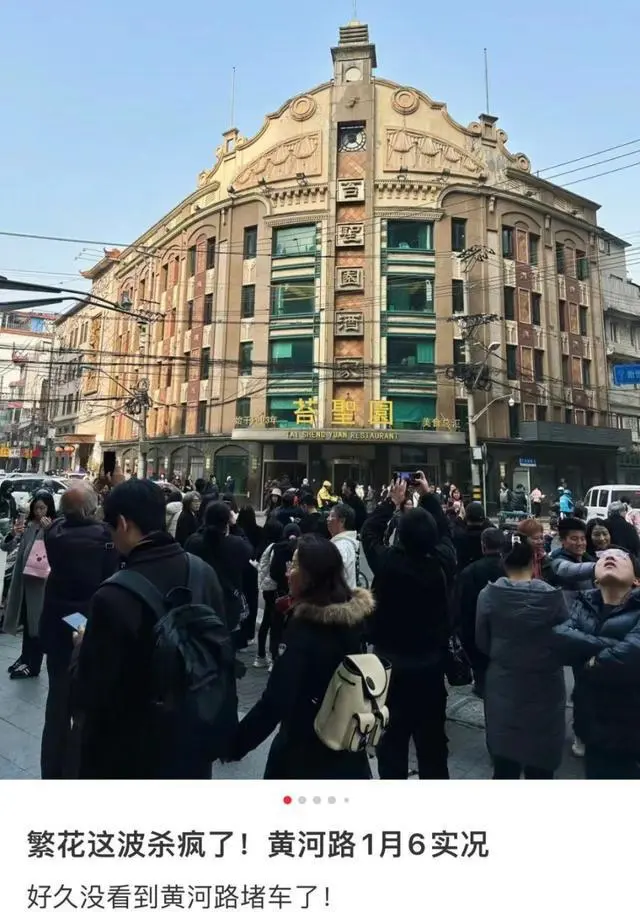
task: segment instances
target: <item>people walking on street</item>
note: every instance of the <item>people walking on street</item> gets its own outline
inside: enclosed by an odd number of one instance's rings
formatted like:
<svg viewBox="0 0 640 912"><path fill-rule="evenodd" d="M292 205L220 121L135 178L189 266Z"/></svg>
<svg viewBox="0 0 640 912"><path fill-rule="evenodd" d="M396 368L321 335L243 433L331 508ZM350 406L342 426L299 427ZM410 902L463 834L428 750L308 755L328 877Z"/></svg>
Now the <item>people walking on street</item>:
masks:
<svg viewBox="0 0 640 912"><path fill-rule="evenodd" d="M545 496L539 486L536 485L530 494L530 498L533 516L535 519L541 519L543 503Z"/></svg>
<svg viewBox="0 0 640 912"><path fill-rule="evenodd" d="M364 501L357 492L358 485L353 481L347 481L343 482L342 491L342 499L343 503L351 507L355 514L355 531L359 534L367 517L367 511Z"/></svg>
<svg viewBox="0 0 640 912"><path fill-rule="evenodd" d="M505 541L503 533L491 525L483 531L481 537L482 557L466 566L459 575L456 588L457 603L456 618L461 642L471 664L474 678L474 693L481 698L484 694L484 685L488 660L487 656L476 647L476 618L478 597L487 584L495 581L504 575L504 570L502 560Z"/></svg>
<svg viewBox="0 0 640 912"><path fill-rule="evenodd" d="M180 545L184 546L188 538L198 530L198 515L201 503L201 496L196 490L185 494L182 504L182 509L177 519L175 534L175 539Z"/></svg>
<svg viewBox="0 0 640 912"><path fill-rule="evenodd" d="M264 526L265 542L265 548L259 560L258 573L258 587L263 596L264 604L263 615L257 637L257 654L253 664L255 668L266 668L272 665L277 653L275 638L270 644L270 659L267 659L266 645L274 616L277 593L277 585L270 575L272 558L275 544L282 540L284 530L282 524L274 520L268 520Z"/></svg>
<svg viewBox="0 0 640 912"><path fill-rule="evenodd" d="M367 561L374 575L373 586L376 610L371 619L368 637L376 653L392 665L391 680L386 703L390 717L389 726L377 749L379 775L383 779L407 779L409 774L409 744L412 737L416 747L419 778L424 779L449 779L447 738L445 732L447 695L444 678L450 632L449 593L455 570L455 550L447 534L447 524L435 494L428 494L429 486L423 473L418 473L418 490L421 495L421 506L405 512L398 526L398 543L391 547L384 546L385 529L395 510L406 498L406 482L398 481L391 485L389 499L378 506L362 528L362 542Z"/></svg>
<svg viewBox="0 0 640 912"><path fill-rule="evenodd" d="M552 779L561 762L565 735L565 706L566 700L563 665L553 648L553 628L567 617L561 592L542 581L533 578L534 549L526 539L514 535L511 547L503 559L506 576L488 584L478 598L476 625L476 647L490 659L486 674L484 700L487 747L494 765L494 779L519 779L523 773L526 779Z"/></svg>
<svg viewBox="0 0 640 912"><path fill-rule="evenodd" d="M586 530L586 535L587 547L586 554L591 561L595 562L600 558L600 553L610 548L612 543L609 530L602 519L594 518L587 523Z"/></svg>
<svg viewBox="0 0 640 912"><path fill-rule="evenodd" d="M71 736L71 676L70 665L73 649L73 630L63 619L75 614L86 615L88 605L100 584L118 570L121 559L115 548L109 527L95 518L98 505L97 495L88 486L76 486L63 493L60 505L61 516L45 532L44 539L50 570L45 591L43 609L39 627L41 644L46 656L48 690L41 750L41 779L76 778L78 762Z"/></svg>
<svg viewBox="0 0 640 912"><path fill-rule="evenodd" d="M183 495L178 491L173 491L166 495L166 529L168 533L175 538L177 530L177 524L183 508Z"/></svg>
<svg viewBox="0 0 640 912"><path fill-rule="evenodd" d="M575 678L574 707L580 718L581 739L584 743L585 773L587 779L640 779L640 771L640 637L640 567L637 558L619 549L611 548L602 553L596 565L595 582L599 588L577 594L571 609L570 618L555 629L559 657L566 664L573 665Z"/></svg>
<svg viewBox="0 0 640 912"><path fill-rule="evenodd" d="M143 599L107 579L90 600L86 630L79 632L77 662L72 689L76 713L81 715L80 779L211 779L212 757L200 738L196 720L179 713L163 712L152 697L163 682L153 678L156 613ZM223 595L214 570L196 558L189 559L180 545L165 531L165 501L161 489L151 481L133 479L115 487L105 502L105 522L111 528L116 549L124 558L126 568L145 578L165 601L172 592L189 590L191 567L197 567L199 592L192 595L208 608L212 625L224 620Z"/></svg>
<svg viewBox="0 0 640 912"><path fill-rule="evenodd" d="M239 760L259 745L279 726L271 746L264 774L264 779L370 779L371 773L366 752L332 751L321 742L314 730L314 721L332 677L345 656L362 652L365 622L373 610L373 601L368 591L359 589L352 592L344 578L342 560L335 544L315 536L304 536L298 540L289 575L289 590L292 602L292 613L281 645L280 654L261 698L239 724L228 759Z"/></svg>
<svg viewBox="0 0 640 912"><path fill-rule="evenodd" d="M198 556L213 569L223 593L225 620L231 632L237 633L240 624L248 612L248 607L243 589L243 584L248 565L254 556L253 548L244 536L230 534L230 528L236 521L236 516L223 501L214 501L207 507L202 528L188 539L184 547L185 552Z"/></svg>
<svg viewBox="0 0 640 912"><path fill-rule="evenodd" d="M329 480L325 480L318 492L317 499L318 509L328 509L330 506L338 501L338 497L332 493L332 485Z"/></svg>
<svg viewBox="0 0 640 912"><path fill-rule="evenodd" d="M21 656L7 669L12 680L17 680L39 677L44 656L39 635L39 629L49 568L44 541L45 532L57 518L53 496L47 490L38 490L30 503L27 521L17 553L8 595L3 627L5 633L16 634L21 624L23 629Z"/></svg>
<svg viewBox="0 0 640 912"><path fill-rule="evenodd" d="M453 525L453 539L456 550L458 572L462 571L468 565L482 557L481 537L483 532L493 524L487 519L482 503L473 502L468 505L464 520Z"/></svg>
<svg viewBox="0 0 640 912"><path fill-rule="evenodd" d="M299 525L301 534L315 534L325 538L329 538L329 533L327 527L327 517L325 513L318 510L315 496L311 493L302 495L301 500L300 507L304 515L300 521Z"/></svg>
<svg viewBox="0 0 640 912"><path fill-rule="evenodd" d="M532 547L534 553L533 574L534 579L543 579L543 565L546 557L544 528L540 522L532 517L521 521L517 527L517 534L526 539Z"/></svg>
<svg viewBox="0 0 640 912"><path fill-rule="evenodd" d="M572 516L574 509L574 500L571 491L566 488L559 488L558 491L559 496L558 505L559 503L560 518L568 518Z"/></svg>
<svg viewBox="0 0 640 912"><path fill-rule="evenodd" d="M610 504L608 511L608 515L605 524L610 533L612 546L623 548L636 557L640 556L640 538L634 526L625 520L628 509L627 504L617 501Z"/></svg>
<svg viewBox="0 0 640 912"><path fill-rule="evenodd" d="M357 585L357 575L360 545L356 528L356 514L352 507L344 503L337 503L332 507L327 520L327 527L333 543L341 554L344 566L345 578L350 588L355 589Z"/></svg>

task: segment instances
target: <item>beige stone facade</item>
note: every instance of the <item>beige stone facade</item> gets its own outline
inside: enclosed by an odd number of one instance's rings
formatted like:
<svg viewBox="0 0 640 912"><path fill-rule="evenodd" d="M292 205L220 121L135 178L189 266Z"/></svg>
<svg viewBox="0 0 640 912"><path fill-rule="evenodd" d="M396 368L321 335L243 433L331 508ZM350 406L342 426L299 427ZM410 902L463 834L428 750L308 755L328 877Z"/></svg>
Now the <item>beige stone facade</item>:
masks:
<svg viewBox="0 0 640 912"><path fill-rule="evenodd" d="M127 358L126 352L117 351L114 344L115 314L88 299L75 306L57 319L54 328L54 362L51 373L52 394L48 410L49 427L55 433L48 442L47 467L60 470L76 470L80 468L98 471L102 457L102 445L110 425L112 415L122 404L122 393L114 393L113 377L121 371L123 358ZM83 276L92 280L92 293L107 302L116 301L118 292L116 276L117 251L105 251L105 257Z"/></svg>
<svg viewBox="0 0 640 912"><path fill-rule="evenodd" d="M563 464L578 488L603 470L619 442L606 439L608 402L597 257L597 204L534 177L526 155L508 151L507 136L490 115L464 127L422 91L373 76L377 58L366 27L355 22L340 30L331 81L289 99L251 139L233 129L225 133L213 166L199 174L197 190L120 255L116 271L118 294L158 316L143 338L131 317L114 319L116 351L142 352L153 402L148 425L148 459L151 472L234 475L238 490L258 500L266 479L280 477L343 480L349 473L377 484L393 469L427 466L435 478L453 474L462 485L469 479L469 453L465 442L466 392L453 365L463 360L459 316L494 315L497 319L474 333L471 360L487 365L494 387L475 394L478 437L487 444L487 488L494 490L503 472L510 479L526 449L543 459L540 482L550 487ZM134 429L125 418L110 421L105 435L133 470L136 450ZM488 253L465 275L459 253L478 245ZM134 382L132 361L120 373L119 382ZM589 470L582 450L591 445Z"/></svg>

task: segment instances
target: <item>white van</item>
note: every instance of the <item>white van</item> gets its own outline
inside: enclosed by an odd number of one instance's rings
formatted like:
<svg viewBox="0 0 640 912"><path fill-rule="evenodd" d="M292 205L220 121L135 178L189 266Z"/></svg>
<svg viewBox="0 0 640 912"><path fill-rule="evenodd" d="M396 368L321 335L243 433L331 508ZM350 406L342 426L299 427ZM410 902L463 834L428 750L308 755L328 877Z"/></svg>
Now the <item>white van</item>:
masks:
<svg viewBox="0 0 640 912"><path fill-rule="evenodd" d="M632 508L636 509L640 508L640 486L620 485L603 485L603 486L591 488L587 493L584 499L584 505L587 509L587 520L595 518L606 519L608 514L608 508L611 503L623 500L627 500Z"/></svg>

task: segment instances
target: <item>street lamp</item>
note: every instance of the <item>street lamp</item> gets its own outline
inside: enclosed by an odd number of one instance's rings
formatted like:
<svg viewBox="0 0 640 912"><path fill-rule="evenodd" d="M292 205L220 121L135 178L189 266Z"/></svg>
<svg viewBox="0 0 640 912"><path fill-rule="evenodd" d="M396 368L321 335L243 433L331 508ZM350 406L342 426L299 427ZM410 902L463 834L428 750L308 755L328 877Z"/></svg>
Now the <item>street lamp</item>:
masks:
<svg viewBox="0 0 640 912"><path fill-rule="evenodd" d="M511 408L515 405L515 401L511 393L503 395L494 398L477 413L474 414L469 420L473 425L487 412L489 408L497 402L507 400L510 408Z"/></svg>

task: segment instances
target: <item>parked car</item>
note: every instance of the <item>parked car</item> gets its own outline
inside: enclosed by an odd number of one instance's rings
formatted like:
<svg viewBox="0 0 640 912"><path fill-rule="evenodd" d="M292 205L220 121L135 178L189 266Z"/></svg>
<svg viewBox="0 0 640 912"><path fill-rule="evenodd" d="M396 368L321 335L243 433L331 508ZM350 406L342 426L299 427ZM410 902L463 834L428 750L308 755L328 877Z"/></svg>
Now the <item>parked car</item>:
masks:
<svg viewBox="0 0 640 912"><path fill-rule="evenodd" d="M0 492L10 486L12 490L12 495L19 509L26 512L30 500L37 491L43 489L51 490L56 508L58 510L62 493L69 487L69 483L61 479L43 475L21 474L8 476L0 484Z"/></svg>
<svg viewBox="0 0 640 912"><path fill-rule="evenodd" d="M583 503L587 510L587 516L588 520L595 518L606 519L608 512L608 507L613 502L627 500L633 509L640 509L640 486L615 484L617 485L603 485L589 489L584 499Z"/></svg>

